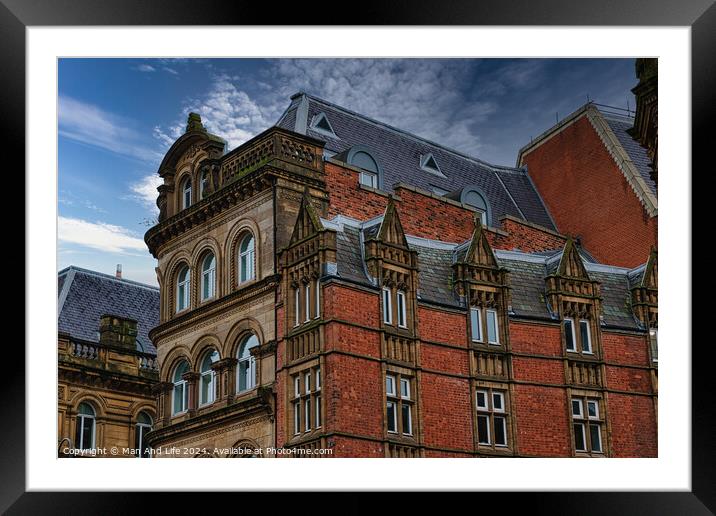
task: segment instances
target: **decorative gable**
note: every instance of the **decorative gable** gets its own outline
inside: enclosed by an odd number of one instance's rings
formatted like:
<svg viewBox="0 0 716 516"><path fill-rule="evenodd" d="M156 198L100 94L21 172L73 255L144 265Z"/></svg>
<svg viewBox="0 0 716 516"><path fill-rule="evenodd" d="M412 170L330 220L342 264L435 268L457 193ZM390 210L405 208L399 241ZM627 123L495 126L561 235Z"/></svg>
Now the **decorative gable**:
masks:
<svg viewBox="0 0 716 516"><path fill-rule="evenodd" d="M407 249L409 248L405 234L392 197L389 200L378 234L377 238L385 244L389 244Z"/></svg>
<svg viewBox="0 0 716 516"><path fill-rule="evenodd" d="M289 247L305 239L325 230L321 222L318 214L311 201L308 193L304 190L299 211L289 243Z"/></svg>
<svg viewBox="0 0 716 516"><path fill-rule="evenodd" d="M465 262L473 265L477 265L485 267L498 267L496 258L487 239L483 229L480 216L474 217L475 227L472 238L464 259Z"/></svg>
<svg viewBox="0 0 716 516"><path fill-rule="evenodd" d="M640 282L631 289L632 308L635 316L639 319L644 326L648 328L658 328L658 263L657 250L652 248L649 258L645 267L643 275Z"/></svg>
<svg viewBox="0 0 716 516"><path fill-rule="evenodd" d="M567 239L556 274L563 277L581 279L589 281L589 277L585 268L577 247L571 237Z"/></svg>

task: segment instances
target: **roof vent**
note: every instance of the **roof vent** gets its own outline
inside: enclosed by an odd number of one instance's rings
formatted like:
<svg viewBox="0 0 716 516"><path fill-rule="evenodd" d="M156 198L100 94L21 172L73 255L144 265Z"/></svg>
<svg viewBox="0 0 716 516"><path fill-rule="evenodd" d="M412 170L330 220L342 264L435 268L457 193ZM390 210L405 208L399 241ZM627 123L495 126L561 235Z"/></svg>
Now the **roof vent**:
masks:
<svg viewBox="0 0 716 516"><path fill-rule="evenodd" d="M420 168L423 170L442 177L446 177L441 171L439 166L437 162L432 153L420 156Z"/></svg>
<svg viewBox="0 0 716 516"><path fill-rule="evenodd" d="M311 124L311 128L316 131L334 138L338 138L333 129L325 113L320 113L314 117Z"/></svg>

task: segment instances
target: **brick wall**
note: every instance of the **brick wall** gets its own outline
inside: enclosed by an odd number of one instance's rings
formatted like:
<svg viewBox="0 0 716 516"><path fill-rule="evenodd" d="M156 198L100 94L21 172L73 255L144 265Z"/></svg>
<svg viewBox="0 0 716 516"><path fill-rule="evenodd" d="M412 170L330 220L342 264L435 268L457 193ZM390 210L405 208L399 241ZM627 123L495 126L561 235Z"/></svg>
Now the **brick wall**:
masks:
<svg viewBox="0 0 716 516"><path fill-rule="evenodd" d="M556 223L560 232L581 238L582 244L598 261L618 266L633 267L645 262L649 255L650 247L657 244L657 219L648 217L642 205L588 119L583 116L536 148L523 155L523 163L527 165L529 173Z"/></svg>
<svg viewBox="0 0 716 516"><path fill-rule="evenodd" d="M460 243L469 239L474 229L473 211L438 198L403 187L394 189L400 200L395 203L405 232L410 235L449 242ZM333 218L339 214L363 221L382 215L387 205L388 197L367 189L359 187L359 173L327 161L325 165L327 189L330 195L330 205L328 209L328 218ZM563 248L566 239L553 232L528 223L524 223L507 216L500 221L503 231L499 232L488 230L487 237L493 249L519 250L531 252Z"/></svg>

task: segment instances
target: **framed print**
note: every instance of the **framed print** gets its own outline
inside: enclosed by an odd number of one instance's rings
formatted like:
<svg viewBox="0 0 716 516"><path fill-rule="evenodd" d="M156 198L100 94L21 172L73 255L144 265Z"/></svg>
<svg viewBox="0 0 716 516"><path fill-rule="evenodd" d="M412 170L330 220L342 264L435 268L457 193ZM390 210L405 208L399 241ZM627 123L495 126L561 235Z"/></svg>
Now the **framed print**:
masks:
<svg viewBox="0 0 716 516"><path fill-rule="evenodd" d="M458 5L440 11L392 6L373 21L360 9L350 28L319 16L308 26L263 25L266 6L240 8L234 23L226 7L207 9L192 4L76 5L54 12L52 5L4 2L2 12L7 146L27 149L26 356L4 405L6 412L3 508L17 514L88 506L87 512L138 510L143 501L101 491L483 491L492 504L502 491L532 491L519 496L546 500L551 511L594 513L627 511L708 513L715 505L708 379L709 346L691 346L691 155L699 159L713 110L712 43L716 12L707 1L636 10L637 5L531 8ZM658 231L657 182L667 217ZM276 460L326 455L334 461ZM41 345L57 336L57 355ZM223 458L268 458L241 464ZM658 254L667 273L658 280Z"/></svg>

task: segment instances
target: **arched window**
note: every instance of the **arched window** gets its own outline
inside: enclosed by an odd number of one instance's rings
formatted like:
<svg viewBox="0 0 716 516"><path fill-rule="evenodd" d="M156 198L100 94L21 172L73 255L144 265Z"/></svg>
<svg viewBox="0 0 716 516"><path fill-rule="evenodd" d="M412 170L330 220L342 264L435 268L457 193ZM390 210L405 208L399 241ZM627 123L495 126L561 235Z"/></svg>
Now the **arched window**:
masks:
<svg viewBox="0 0 716 516"><path fill-rule="evenodd" d="M482 225L485 226L489 224L491 219L489 203L483 193L476 187L470 187L464 188L460 196L460 202L461 202L477 209L480 215Z"/></svg>
<svg viewBox="0 0 716 516"><path fill-rule="evenodd" d="M243 283L254 279L255 275L255 241L252 234L248 233L242 238L239 248L239 283Z"/></svg>
<svg viewBox="0 0 716 516"><path fill-rule="evenodd" d="M146 434L152 430L152 419L146 412L140 412L137 418L137 422L135 426L135 447L138 451L137 456L143 458L150 456L150 448L146 443Z"/></svg>
<svg viewBox="0 0 716 516"><path fill-rule="evenodd" d="M253 334L245 338L243 342L239 348L238 355L237 392L241 392L253 389L256 385L256 368L255 359L251 354L250 350L259 345L258 338Z"/></svg>
<svg viewBox="0 0 716 516"><path fill-rule="evenodd" d="M176 311L179 312L188 308L189 306L190 282L189 267L185 265L181 267L177 276L177 288Z"/></svg>
<svg viewBox="0 0 716 516"><path fill-rule="evenodd" d="M205 170L201 173L199 189L200 187L200 199L203 199L206 195L206 191L208 187L209 183L209 170Z"/></svg>
<svg viewBox="0 0 716 516"><path fill-rule="evenodd" d="M76 431L76 448L84 450L87 449L91 449L95 447L95 418L96 414L95 411L91 405L87 403L81 403L78 408Z"/></svg>
<svg viewBox="0 0 716 516"><path fill-rule="evenodd" d="M356 146L349 151L347 157L347 162L361 169L359 180L361 184L374 188L380 188L380 183L381 169L376 159L367 148L360 146Z"/></svg>
<svg viewBox="0 0 716 516"><path fill-rule="evenodd" d="M215 376L215 372L211 367L219 358L219 353L215 350L206 353L201 363L200 372L201 376L200 383L200 405L212 404L215 399L216 385Z"/></svg>
<svg viewBox="0 0 716 516"><path fill-rule="evenodd" d="M185 209L191 206L192 200L192 192L191 179L187 177L183 182L181 190L182 192L182 209Z"/></svg>
<svg viewBox="0 0 716 516"><path fill-rule="evenodd" d="M213 298L215 295L216 279L216 261L213 253L208 253L205 257L202 263L201 292L202 301Z"/></svg>
<svg viewBox="0 0 716 516"><path fill-rule="evenodd" d="M173 387L172 414L175 415L185 412L187 409L188 393L187 382L183 379L183 375L189 371L188 361L182 360L176 367L173 376Z"/></svg>

